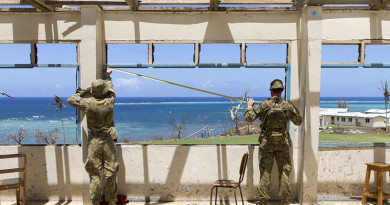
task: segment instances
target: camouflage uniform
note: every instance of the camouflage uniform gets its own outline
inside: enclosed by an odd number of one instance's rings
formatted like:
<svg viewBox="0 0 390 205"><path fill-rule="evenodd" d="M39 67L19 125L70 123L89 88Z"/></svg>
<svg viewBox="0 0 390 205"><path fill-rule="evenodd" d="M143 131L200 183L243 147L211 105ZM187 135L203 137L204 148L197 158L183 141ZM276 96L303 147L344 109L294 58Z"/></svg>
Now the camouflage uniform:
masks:
<svg viewBox="0 0 390 205"><path fill-rule="evenodd" d="M105 199L112 205L116 204L117 185L116 184L116 175L119 169L119 164L116 158L116 153L114 140L117 140L117 134L113 119L113 113L115 94L111 80L111 77L106 80L97 80L92 83L92 88L91 92L94 97L86 97L83 91L79 91L74 95L70 97L67 101L70 105L85 112L87 117L88 133L88 154L85 168L90 177L90 184L89 188L91 197L90 199L93 205L99 205L102 198L102 187L101 178L102 170L106 182L105 191Z"/></svg>
<svg viewBox="0 0 390 205"><path fill-rule="evenodd" d="M290 143L287 131L287 123L290 119L294 124L299 126L302 122L302 118L297 110L292 103L284 100L280 97L272 97L267 100L261 102L257 109L247 107L245 114L245 119L250 122L260 118L263 122L262 130L259 139L259 155L258 153L260 176L261 174L259 188L260 204L266 204L268 199L270 198L269 194L271 185L271 175L274 158L276 158L276 162L278 167L279 177L279 195L282 199L282 203L288 204L288 200L291 195L291 190L289 184L289 175L291 171L291 160L289 154ZM285 115L284 127L280 129L276 130L267 129L266 125L270 125L271 121L267 122L266 116L270 109L277 106L283 107L284 117ZM283 88L282 81L278 83L271 82L271 89Z"/></svg>

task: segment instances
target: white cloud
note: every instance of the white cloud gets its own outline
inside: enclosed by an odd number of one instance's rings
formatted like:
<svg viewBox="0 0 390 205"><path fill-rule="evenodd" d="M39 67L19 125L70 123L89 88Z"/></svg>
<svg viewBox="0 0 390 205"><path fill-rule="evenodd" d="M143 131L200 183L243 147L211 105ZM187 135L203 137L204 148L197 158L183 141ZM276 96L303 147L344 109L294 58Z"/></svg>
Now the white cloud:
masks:
<svg viewBox="0 0 390 205"><path fill-rule="evenodd" d="M62 87L62 85L58 84L56 84L55 87L57 89L61 89Z"/></svg>
<svg viewBox="0 0 390 205"><path fill-rule="evenodd" d="M211 88L215 87L215 86L212 81L208 80L208 81L202 84L203 88Z"/></svg>
<svg viewBox="0 0 390 205"><path fill-rule="evenodd" d="M121 88L121 87L126 88L135 89L139 89L142 84L143 83L139 80L135 78L128 79L120 78L119 79L115 79L113 83L114 85L114 87Z"/></svg>

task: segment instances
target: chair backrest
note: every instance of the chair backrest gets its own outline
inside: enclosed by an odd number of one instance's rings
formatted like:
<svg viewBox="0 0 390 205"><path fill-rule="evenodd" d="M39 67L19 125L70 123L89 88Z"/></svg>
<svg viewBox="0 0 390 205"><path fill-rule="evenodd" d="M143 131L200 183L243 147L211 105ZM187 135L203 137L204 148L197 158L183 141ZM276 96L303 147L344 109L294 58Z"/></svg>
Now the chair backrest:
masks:
<svg viewBox="0 0 390 205"><path fill-rule="evenodd" d="M0 174L10 173L19 172L23 172L23 179L25 184L26 172L26 155L24 154L10 154L8 155L0 155L0 159L17 158L24 158L24 163L23 167L20 167L8 169L4 169L0 170Z"/></svg>
<svg viewBox="0 0 390 205"><path fill-rule="evenodd" d="M244 177L247 164L249 154L248 156L248 153L245 153L242 157L241 163L240 166L239 174L240 174L239 182L237 183L241 183L242 182Z"/></svg>

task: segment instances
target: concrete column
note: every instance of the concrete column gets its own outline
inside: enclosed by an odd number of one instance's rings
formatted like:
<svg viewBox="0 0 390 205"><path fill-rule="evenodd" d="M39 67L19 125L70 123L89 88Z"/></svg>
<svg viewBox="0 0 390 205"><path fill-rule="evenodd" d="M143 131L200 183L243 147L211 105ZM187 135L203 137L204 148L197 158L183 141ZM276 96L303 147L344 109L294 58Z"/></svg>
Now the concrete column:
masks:
<svg viewBox="0 0 390 205"><path fill-rule="evenodd" d="M299 202L302 204L317 204L317 187L318 165L319 124L320 87L321 73L321 58L322 36L322 7L318 6L308 6L303 9L302 13L299 38L300 40L299 47L299 72L300 82L299 86L301 99L300 100L300 109L304 119L300 135L300 145L297 194Z"/></svg>
<svg viewBox="0 0 390 205"><path fill-rule="evenodd" d="M81 6L81 39L79 51L80 77L80 82L82 88L90 87L92 82L97 79L102 78L102 66L106 63L106 59L104 39L104 33L102 16L102 12L98 6ZM81 132L83 159L84 164L87 156L87 134L88 134L86 117L84 113L82 113L81 119ZM84 171L83 178L83 204L90 204L90 198L88 186L89 186L89 175Z"/></svg>
<svg viewBox="0 0 390 205"><path fill-rule="evenodd" d="M292 41L289 45L289 50L290 52L289 61L291 72L290 71L291 76L290 85L290 101L294 106L298 108L302 116L303 110L300 108L302 103L300 93L301 95L300 88L299 61L299 57L298 53L300 40L295 40L297 41ZM301 127L297 126L290 122L289 130L290 136L292 143L292 148L290 151L290 155L292 162L292 171L290 175L290 183L292 191L292 197L297 198L297 186L291 186L294 184L298 184L299 162L301 150L301 142L300 137Z"/></svg>

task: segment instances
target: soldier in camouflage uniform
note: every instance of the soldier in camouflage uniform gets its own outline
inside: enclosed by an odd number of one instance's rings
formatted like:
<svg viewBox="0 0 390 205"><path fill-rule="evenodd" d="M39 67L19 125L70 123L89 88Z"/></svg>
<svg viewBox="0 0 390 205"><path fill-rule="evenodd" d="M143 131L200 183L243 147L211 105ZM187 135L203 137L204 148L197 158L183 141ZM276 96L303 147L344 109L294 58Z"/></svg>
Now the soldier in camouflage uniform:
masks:
<svg viewBox="0 0 390 205"><path fill-rule="evenodd" d="M101 173L103 172L106 184L105 189L105 199L112 205L116 204L117 185L116 184L116 176L119 169L119 164L116 158L115 142L117 139L117 134L113 119L113 113L115 94L111 80L110 75L112 71L108 70L106 73L106 80L99 79L93 82L91 87L84 90L78 89L77 93L68 98L67 102L72 106L85 112L87 117L88 137L88 154L85 168L90 177L90 184L89 188L91 197L90 199L93 205L99 205L102 199L102 190Z"/></svg>
<svg viewBox="0 0 390 205"><path fill-rule="evenodd" d="M291 171L291 160L289 154L290 142L287 131L287 123L290 119L295 125L301 125L302 119L298 111L293 104L282 99L281 96L284 89L282 81L278 79L276 79L271 82L270 86L271 98L260 103L257 109L253 107L254 102L253 99L249 99L247 103L248 107L245 113L245 119L250 122L259 118L262 120L261 131L259 138L259 152L258 156L259 160L260 178L259 190L260 200L258 204L265 205L270 198L269 194L271 185L271 175L274 158L276 158L276 162L278 167L279 177L279 194L281 198L281 204L289 204L289 199L291 195L291 192L289 184L289 175Z"/></svg>

